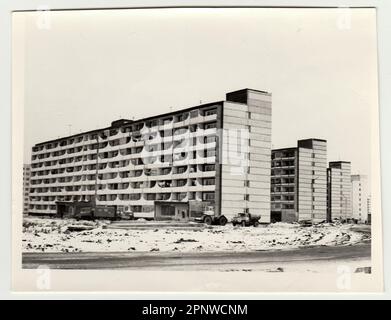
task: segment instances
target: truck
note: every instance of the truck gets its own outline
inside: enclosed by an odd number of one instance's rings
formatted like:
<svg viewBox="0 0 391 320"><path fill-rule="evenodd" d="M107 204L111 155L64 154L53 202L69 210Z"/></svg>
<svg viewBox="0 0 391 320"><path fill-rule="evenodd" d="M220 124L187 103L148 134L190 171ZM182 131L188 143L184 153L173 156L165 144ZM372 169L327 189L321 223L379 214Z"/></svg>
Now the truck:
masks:
<svg viewBox="0 0 391 320"><path fill-rule="evenodd" d="M216 216L215 211L213 206L207 205L205 206L202 202L196 201L191 201L190 204L191 220L198 222L204 223L208 225L218 225L225 226L228 221L228 219L223 215L217 215Z"/></svg>
<svg viewBox="0 0 391 320"><path fill-rule="evenodd" d="M232 218L232 222L233 226L240 225L244 227L247 226L252 226L256 227L259 225L260 215L255 215L248 213L238 213L237 215Z"/></svg>
<svg viewBox="0 0 391 320"><path fill-rule="evenodd" d="M202 217L202 222L203 222L208 225L218 225L225 226L228 221L226 217L224 215L216 216L214 212L214 208L211 206L207 206L205 211L203 212Z"/></svg>
<svg viewBox="0 0 391 320"><path fill-rule="evenodd" d="M75 212L74 217L75 219L80 220L93 220L98 219L119 220L120 218L121 217L117 214L115 206L96 206L96 208L92 206L88 206L81 208Z"/></svg>

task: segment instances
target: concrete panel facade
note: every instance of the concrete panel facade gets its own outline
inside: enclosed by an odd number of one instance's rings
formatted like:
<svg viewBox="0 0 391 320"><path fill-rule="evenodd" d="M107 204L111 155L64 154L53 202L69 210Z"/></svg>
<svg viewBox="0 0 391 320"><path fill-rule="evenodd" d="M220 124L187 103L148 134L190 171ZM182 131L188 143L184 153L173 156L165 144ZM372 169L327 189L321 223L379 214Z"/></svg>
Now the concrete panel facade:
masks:
<svg viewBox="0 0 391 320"><path fill-rule="evenodd" d="M270 178L271 136L271 93L247 89L228 94L223 106L223 156L221 189L223 196L221 207L221 212L229 219L240 212L247 212L254 214L261 215L261 222L270 223Z"/></svg>
<svg viewBox="0 0 391 320"><path fill-rule="evenodd" d="M327 143L325 140L315 139L309 139L307 140L299 140L298 145L298 177L298 213L299 221L302 220L321 221L326 220L327 214Z"/></svg>
<svg viewBox="0 0 391 320"><path fill-rule="evenodd" d="M368 204L370 197L370 190L368 178L366 175L357 175L351 175L352 191L352 210L353 218L358 220L360 222L368 222L368 215L370 212Z"/></svg>
<svg viewBox="0 0 391 320"><path fill-rule="evenodd" d="M342 161L337 161L335 162L330 162L328 172L328 201L329 219L349 219L353 218L352 209L352 195L351 172L351 166L350 162Z"/></svg>

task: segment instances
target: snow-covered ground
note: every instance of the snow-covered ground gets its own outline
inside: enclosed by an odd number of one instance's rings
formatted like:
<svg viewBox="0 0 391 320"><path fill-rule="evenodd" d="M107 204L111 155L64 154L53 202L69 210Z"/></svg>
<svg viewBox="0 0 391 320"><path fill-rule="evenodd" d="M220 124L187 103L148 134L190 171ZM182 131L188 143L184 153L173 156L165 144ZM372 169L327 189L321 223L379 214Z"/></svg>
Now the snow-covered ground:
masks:
<svg viewBox="0 0 391 320"><path fill-rule="evenodd" d="M151 252L155 251L166 252L246 251L296 248L306 246L329 246L354 244L364 240L365 234L351 230L349 225L333 224L321 224L314 226L304 227L297 224L277 223L266 226L252 227L215 226L206 228L180 229L167 228L133 229L107 229L107 221L82 221L36 218L24 218L23 225L23 252ZM68 226L83 225L91 228L91 230L77 231L69 231Z"/></svg>

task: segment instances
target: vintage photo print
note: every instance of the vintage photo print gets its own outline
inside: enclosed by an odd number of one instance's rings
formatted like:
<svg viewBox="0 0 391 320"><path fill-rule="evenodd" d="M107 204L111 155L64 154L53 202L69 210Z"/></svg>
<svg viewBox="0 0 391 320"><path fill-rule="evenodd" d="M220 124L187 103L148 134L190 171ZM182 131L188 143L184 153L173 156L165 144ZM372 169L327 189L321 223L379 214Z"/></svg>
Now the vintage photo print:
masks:
<svg viewBox="0 0 391 320"><path fill-rule="evenodd" d="M13 170L13 290L18 291L80 291L297 292L374 292L383 290L379 155L376 10L368 8L153 8L61 11L39 8L35 11L14 12L12 16Z"/></svg>

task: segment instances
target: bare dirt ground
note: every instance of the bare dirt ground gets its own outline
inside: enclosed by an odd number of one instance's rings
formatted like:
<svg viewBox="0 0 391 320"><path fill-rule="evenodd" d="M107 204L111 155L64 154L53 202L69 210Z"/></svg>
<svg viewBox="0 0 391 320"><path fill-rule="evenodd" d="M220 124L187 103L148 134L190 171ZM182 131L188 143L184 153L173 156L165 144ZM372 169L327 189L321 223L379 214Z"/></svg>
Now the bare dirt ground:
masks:
<svg viewBox="0 0 391 320"><path fill-rule="evenodd" d="M307 247L296 249L241 252L184 252L180 253L174 252L155 252L149 253L125 252L53 253L23 253L23 268L32 269L45 267L53 269L108 269L188 271L216 271L233 272L238 271L249 272L253 271L274 272L337 272L339 266L349 267L352 272L367 272L371 265L370 258L370 244L357 244L350 246L322 247Z"/></svg>
<svg viewBox="0 0 391 320"><path fill-rule="evenodd" d="M139 224L145 228L115 229L115 224L110 226L108 221L85 221L33 218L25 218L23 224L23 252L141 252L221 252L246 252L264 250L279 250L318 246L344 246L362 243L370 240L370 232L364 232L369 229L365 226L360 228L352 225L331 224L327 223L306 227L297 224L277 223L262 227L234 227L230 225L222 226L187 228L177 228L155 227L147 222Z"/></svg>
<svg viewBox="0 0 391 320"><path fill-rule="evenodd" d="M145 222L117 223L112 224L108 221L84 221L32 218L25 218L23 225L23 253L22 258L23 268L30 269L45 266L55 269L106 269L199 271L248 272L254 271L267 272L336 272L338 266L350 267L352 271L367 272L371 267L370 226L359 225L321 224L309 227L304 227L297 224L278 223L257 227L234 227L230 225L222 227L218 226L158 224Z"/></svg>

